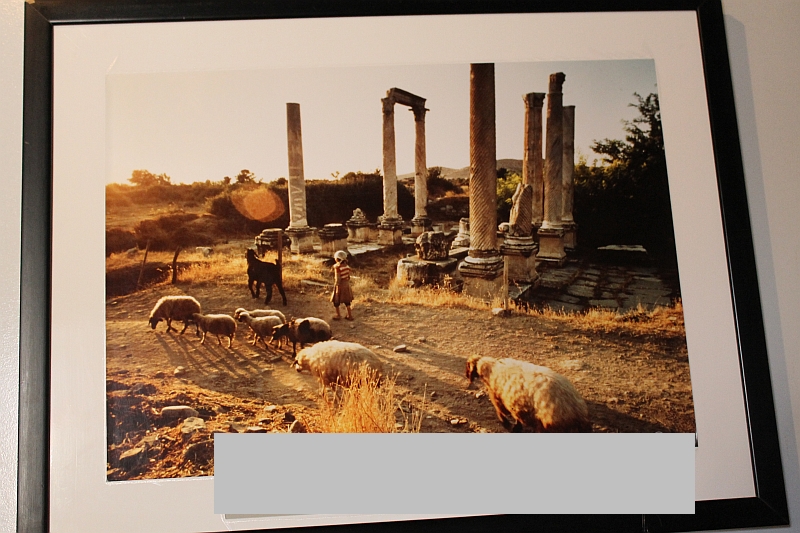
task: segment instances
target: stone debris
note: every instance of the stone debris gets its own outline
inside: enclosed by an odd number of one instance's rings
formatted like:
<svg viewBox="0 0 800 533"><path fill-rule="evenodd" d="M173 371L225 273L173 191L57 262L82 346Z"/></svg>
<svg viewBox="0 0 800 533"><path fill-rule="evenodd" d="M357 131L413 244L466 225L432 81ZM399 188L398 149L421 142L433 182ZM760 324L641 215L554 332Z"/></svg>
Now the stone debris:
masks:
<svg viewBox="0 0 800 533"><path fill-rule="evenodd" d="M451 425L453 426L457 426L462 425L467 423L469 421L465 418L454 418L450 420Z"/></svg>
<svg viewBox="0 0 800 533"><path fill-rule="evenodd" d="M233 422L229 424L230 433L231 432L240 433L244 433L246 430L246 426L243 424Z"/></svg>
<svg viewBox="0 0 800 533"><path fill-rule="evenodd" d="M475 394L475 398L478 399L482 398L482 397L486 396L486 393L484 391L480 391Z"/></svg>
<svg viewBox="0 0 800 533"><path fill-rule="evenodd" d="M279 408L275 405L269 405L264 408L264 411L269 412L271 412L270 413L275 411Z"/></svg>
<svg viewBox="0 0 800 533"><path fill-rule="evenodd" d="M250 426L246 428L245 433L265 433L267 432L265 428L258 426Z"/></svg>
<svg viewBox="0 0 800 533"><path fill-rule="evenodd" d="M127 450L120 455L119 462L122 467L128 469L138 464L144 460L146 451L145 447L138 447Z"/></svg>
<svg viewBox="0 0 800 533"><path fill-rule="evenodd" d="M174 369L173 373L176 377L179 376L183 375L187 372L186 371L185 367L181 366L179 366Z"/></svg>
<svg viewBox="0 0 800 533"><path fill-rule="evenodd" d="M286 411L283 416L283 421L286 422L292 422L296 420L296 418L292 412L290 411Z"/></svg>
<svg viewBox="0 0 800 533"><path fill-rule="evenodd" d="M188 406L182 405L180 406L170 406L162 408L161 412L161 416L165 418L184 418L197 417L199 413L194 409Z"/></svg>
<svg viewBox="0 0 800 533"><path fill-rule="evenodd" d="M393 352L399 353L403 353L408 352L408 348L405 344L401 344L401 345L396 346L393 348Z"/></svg>
<svg viewBox="0 0 800 533"><path fill-rule="evenodd" d="M181 427L181 432L184 437L188 437L197 431L204 430L206 426L205 422L202 418L196 417L190 417L185 419Z"/></svg>
<svg viewBox="0 0 800 533"><path fill-rule="evenodd" d="M294 420L290 426L289 428L289 432L292 433L307 433L307 430L303 423L298 420Z"/></svg>
<svg viewBox="0 0 800 533"><path fill-rule="evenodd" d="M499 308L493 308L491 311L493 316L504 317L510 316L512 314L511 313L510 309L506 309L501 307Z"/></svg>

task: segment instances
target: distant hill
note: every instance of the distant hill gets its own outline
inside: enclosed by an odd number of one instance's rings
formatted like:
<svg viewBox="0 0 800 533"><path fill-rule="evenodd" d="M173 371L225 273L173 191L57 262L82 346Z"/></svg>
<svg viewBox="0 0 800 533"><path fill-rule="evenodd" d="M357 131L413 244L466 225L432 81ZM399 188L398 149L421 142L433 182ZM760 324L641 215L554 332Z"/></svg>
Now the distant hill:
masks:
<svg viewBox="0 0 800 533"><path fill-rule="evenodd" d="M446 167L442 167L442 177L449 179L469 178L469 166L458 169L455 169ZM497 162L497 169L504 168L522 174L522 160L510 159L499 159ZM414 173L407 173L397 176L400 181L410 179L414 178Z"/></svg>

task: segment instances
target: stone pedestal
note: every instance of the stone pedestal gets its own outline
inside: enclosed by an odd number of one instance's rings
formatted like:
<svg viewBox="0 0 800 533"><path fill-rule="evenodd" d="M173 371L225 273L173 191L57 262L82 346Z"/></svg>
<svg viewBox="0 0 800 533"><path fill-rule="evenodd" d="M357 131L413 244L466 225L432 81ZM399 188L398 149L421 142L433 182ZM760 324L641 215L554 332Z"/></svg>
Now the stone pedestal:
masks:
<svg viewBox="0 0 800 533"><path fill-rule="evenodd" d="M470 296L486 299L491 299L501 294L503 287L503 258L499 255L495 255L488 257L474 257L470 255L465 258L458 266L458 271L464 281L463 292Z"/></svg>
<svg viewBox="0 0 800 533"><path fill-rule="evenodd" d="M427 260L416 257L408 257L401 259L398 263L396 276L397 280L410 286L418 287L424 285L443 286L446 275L449 276L456 270L457 260L450 258L435 260Z"/></svg>
<svg viewBox="0 0 800 533"><path fill-rule="evenodd" d="M459 228L458 233L455 238L451 246L453 249L465 247L469 248L470 244L470 239L469 218L461 218L459 222Z"/></svg>
<svg viewBox="0 0 800 533"><path fill-rule="evenodd" d="M536 258L537 260L554 264L560 267L565 262L566 256L564 245L564 230L559 228L547 228L543 227L538 230L539 242L539 249Z"/></svg>
<svg viewBox="0 0 800 533"><path fill-rule="evenodd" d="M539 279L539 275L535 268L537 247L532 236L524 237L507 236L501 248L501 252L508 264L509 281L520 283L530 284L534 286L538 285Z"/></svg>
<svg viewBox="0 0 800 533"><path fill-rule="evenodd" d="M353 216L345 224L348 231L348 241L355 243L360 243L369 242L370 238L370 227L371 225L361 210L362 209L354 209Z"/></svg>
<svg viewBox="0 0 800 533"><path fill-rule="evenodd" d="M259 257L263 257L268 250L277 250L279 245L278 244L279 238L283 237L281 245L286 246L287 237L283 236L283 230L279 229L264 229L259 235L255 237L254 242Z"/></svg>
<svg viewBox="0 0 800 533"><path fill-rule="evenodd" d="M378 234L377 240L378 244L385 246L392 246L402 244L402 238L403 222L401 218L393 219L382 218L377 226Z"/></svg>
<svg viewBox="0 0 800 533"><path fill-rule="evenodd" d="M341 224L327 224L317 232L321 242L321 254L325 256L332 256L337 250L347 250L347 246L348 230Z"/></svg>
<svg viewBox="0 0 800 533"><path fill-rule="evenodd" d="M431 220L426 216L415 216L411 221L411 236L418 236L423 233L430 230L431 226Z"/></svg>
<svg viewBox="0 0 800 533"><path fill-rule="evenodd" d="M577 224L573 222L562 222L562 226L564 231L564 247L566 251L574 251L577 246L577 241L576 234Z"/></svg>
<svg viewBox="0 0 800 533"><path fill-rule="evenodd" d="M315 230L309 227L301 228L288 227L285 233L291 240L291 251L294 253L314 253L314 238Z"/></svg>

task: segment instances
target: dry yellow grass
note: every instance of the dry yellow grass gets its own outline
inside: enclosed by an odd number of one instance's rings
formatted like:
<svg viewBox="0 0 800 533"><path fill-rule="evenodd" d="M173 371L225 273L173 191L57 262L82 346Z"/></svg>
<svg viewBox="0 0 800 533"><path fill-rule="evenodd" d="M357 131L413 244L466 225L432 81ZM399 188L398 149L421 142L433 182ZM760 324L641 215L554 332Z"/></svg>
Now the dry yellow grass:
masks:
<svg viewBox="0 0 800 533"><path fill-rule="evenodd" d="M393 433L398 431L395 414L398 408L395 396L395 379L386 377L379 386L368 366L363 365L353 374L349 388L336 386L332 392L325 389L321 390L322 404L320 426L321 431L335 433Z"/></svg>

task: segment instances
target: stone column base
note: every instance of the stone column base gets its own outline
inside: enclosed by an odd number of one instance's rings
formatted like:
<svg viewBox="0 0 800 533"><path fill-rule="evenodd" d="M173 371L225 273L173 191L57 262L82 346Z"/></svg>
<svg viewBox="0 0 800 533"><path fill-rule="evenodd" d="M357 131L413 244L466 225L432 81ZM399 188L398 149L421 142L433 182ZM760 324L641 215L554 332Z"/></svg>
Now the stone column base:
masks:
<svg viewBox="0 0 800 533"><path fill-rule="evenodd" d="M402 219L399 218L395 219L381 219L381 220L377 227L378 231L378 236L377 238L378 244L385 246L392 246L402 244L402 237L403 223Z"/></svg>
<svg viewBox="0 0 800 533"><path fill-rule="evenodd" d="M420 217L414 217L411 221L411 235L415 237L418 236L426 231L429 231L431 226L431 220L426 216L422 216Z"/></svg>
<svg viewBox="0 0 800 533"><path fill-rule="evenodd" d="M508 236L501 248L501 252L508 264L508 269L509 281L525 283L537 286L539 282L540 277L535 267L536 259L535 253L537 248L532 236L526 237L520 237Z"/></svg>
<svg viewBox="0 0 800 533"><path fill-rule="evenodd" d="M566 259L566 253L564 249L564 230L557 228L540 228L538 232L539 242L539 249L535 259L544 262L553 263L557 266L562 266Z"/></svg>
<svg viewBox="0 0 800 533"><path fill-rule="evenodd" d="M341 250L347 251L347 242L348 230L341 224L327 224L317 232L321 242L321 247L320 254L329 257L333 255L336 251Z"/></svg>
<svg viewBox="0 0 800 533"><path fill-rule="evenodd" d="M458 266L458 271L464 281L463 292L470 296L485 299L490 299L503 295L503 258L499 254L486 257L476 257L468 256Z"/></svg>
<svg viewBox="0 0 800 533"><path fill-rule="evenodd" d="M291 251L294 253L314 253L314 229L310 227L306 226L304 227L290 227L286 229L286 234L291 240Z"/></svg>
<svg viewBox="0 0 800 533"><path fill-rule="evenodd" d="M565 233L564 238L564 248L568 251L575 251L577 244L576 234L577 224L574 222L563 222L562 225Z"/></svg>
<svg viewBox="0 0 800 533"><path fill-rule="evenodd" d="M348 232L348 241L355 243L362 243L369 242L370 238L370 224L367 222L347 222L346 224Z"/></svg>
<svg viewBox="0 0 800 533"><path fill-rule="evenodd" d="M417 287L421 285L442 285L446 274L450 274L455 270L457 263L457 259L426 260L415 257L408 257L399 260L397 267L397 272L396 277L398 281Z"/></svg>

